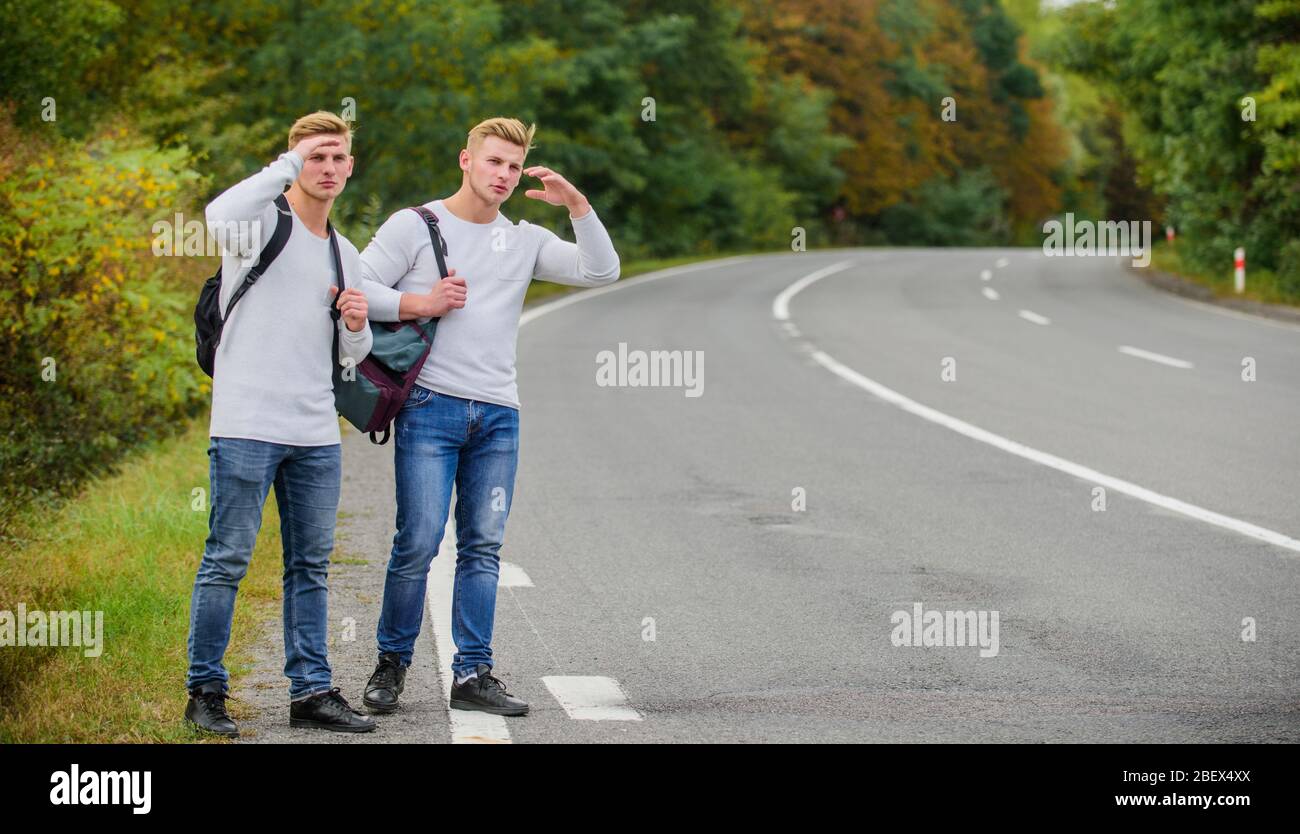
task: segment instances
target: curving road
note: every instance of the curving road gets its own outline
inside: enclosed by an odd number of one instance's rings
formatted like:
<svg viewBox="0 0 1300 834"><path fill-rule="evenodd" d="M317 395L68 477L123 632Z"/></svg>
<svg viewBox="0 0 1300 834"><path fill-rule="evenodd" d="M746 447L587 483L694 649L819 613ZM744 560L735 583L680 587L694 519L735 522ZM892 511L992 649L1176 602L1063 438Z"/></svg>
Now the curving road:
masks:
<svg viewBox="0 0 1300 834"><path fill-rule="evenodd" d="M1046 258L1036 250L844 250L711 262L572 296L527 312L518 345L522 416L521 464L503 558L527 578L498 597L497 669L534 707L529 718L507 722L512 741L1300 741L1300 625L1294 615L1300 583L1300 329L1184 301L1149 288L1111 258ZM926 609L997 611L999 654L986 658L973 646L894 646L892 613ZM598 355L626 349L703 351L703 395L689 398L684 387L599 386ZM1245 357L1253 358L1255 381L1242 380ZM791 508L802 489L807 509Z"/></svg>

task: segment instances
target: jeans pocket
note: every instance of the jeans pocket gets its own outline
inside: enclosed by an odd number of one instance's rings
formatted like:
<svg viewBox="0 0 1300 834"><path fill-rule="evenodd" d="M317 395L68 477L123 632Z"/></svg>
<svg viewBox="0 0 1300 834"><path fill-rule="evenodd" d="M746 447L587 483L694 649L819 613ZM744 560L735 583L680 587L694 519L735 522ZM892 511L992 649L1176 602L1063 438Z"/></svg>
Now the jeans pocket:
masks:
<svg viewBox="0 0 1300 834"><path fill-rule="evenodd" d="M423 388L417 384L412 386L407 399L401 408L413 408L424 404L436 396L433 391Z"/></svg>

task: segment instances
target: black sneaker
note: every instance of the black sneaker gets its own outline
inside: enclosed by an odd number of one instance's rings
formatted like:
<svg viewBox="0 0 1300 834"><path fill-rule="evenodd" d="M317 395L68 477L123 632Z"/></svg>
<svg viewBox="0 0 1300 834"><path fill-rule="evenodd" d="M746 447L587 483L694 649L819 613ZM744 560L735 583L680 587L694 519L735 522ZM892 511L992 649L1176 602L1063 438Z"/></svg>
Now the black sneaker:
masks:
<svg viewBox="0 0 1300 834"><path fill-rule="evenodd" d="M481 663L477 667L477 675L462 683L456 683L454 679L451 690L450 707L455 709L484 711L492 714L512 716L525 715L530 707L526 702L509 694L506 690L503 682L490 674L492 667Z"/></svg>
<svg viewBox="0 0 1300 834"><path fill-rule="evenodd" d="M314 728L342 732L366 732L373 731L376 725L373 719L353 709L340 693L340 688L336 687L329 691L312 696L306 699L292 702L290 706L290 726L296 728Z"/></svg>
<svg viewBox="0 0 1300 834"><path fill-rule="evenodd" d="M190 696L185 710L184 717L187 724L199 730L235 739L240 735L237 726L227 713L224 702L229 697L220 681L213 681L198 686L190 690Z"/></svg>
<svg viewBox="0 0 1300 834"><path fill-rule="evenodd" d="M378 664L366 686L363 696L363 704L373 712L388 713L395 711L398 707L398 696L402 693L407 669L401 665L399 655L393 651L380 654Z"/></svg>

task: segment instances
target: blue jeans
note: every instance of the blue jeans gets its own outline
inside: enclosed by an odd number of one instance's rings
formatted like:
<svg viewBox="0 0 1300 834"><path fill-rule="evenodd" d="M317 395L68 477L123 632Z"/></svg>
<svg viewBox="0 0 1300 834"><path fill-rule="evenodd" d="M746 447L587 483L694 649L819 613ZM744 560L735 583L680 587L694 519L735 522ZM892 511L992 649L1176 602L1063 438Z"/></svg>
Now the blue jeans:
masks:
<svg viewBox="0 0 1300 834"><path fill-rule="evenodd" d="M451 666L456 675L467 675L480 664L492 665L491 645L499 570L499 555L512 496L517 465L519 416L518 409L441 394L416 385L395 420L396 533L387 570L382 609L377 631L379 653L396 652L404 666L409 665L422 622L428 570L440 546L448 515L453 483L456 490L457 555L452 606L452 637L458 649Z"/></svg>
<svg viewBox="0 0 1300 834"><path fill-rule="evenodd" d="M290 681L290 700L296 700L331 689L331 671L327 657L327 577L339 499L341 472L341 445L293 446L245 439L212 437L209 450L211 495L210 532L194 586L191 604L187 688L218 680L226 690L228 675L222 661L229 640L237 588L248 568L269 487L274 486L280 517L284 559L283 594L283 622L286 659L284 670Z"/></svg>

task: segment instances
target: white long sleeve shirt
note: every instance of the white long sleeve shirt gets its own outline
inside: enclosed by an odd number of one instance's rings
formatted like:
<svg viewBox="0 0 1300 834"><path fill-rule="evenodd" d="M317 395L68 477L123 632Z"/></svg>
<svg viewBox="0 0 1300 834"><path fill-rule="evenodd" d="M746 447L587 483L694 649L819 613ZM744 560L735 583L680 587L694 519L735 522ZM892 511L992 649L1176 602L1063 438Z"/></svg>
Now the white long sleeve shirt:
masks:
<svg viewBox="0 0 1300 834"><path fill-rule="evenodd" d="M333 395L332 376L334 323L330 313L335 272L329 241L314 234L290 209L293 226L287 244L262 277L244 294L226 323L215 356L210 427L211 437L241 438L298 446L321 446L341 442ZM209 231L223 248L221 307L222 313L276 227L277 211L274 201L300 174L305 160L291 150L267 167L224 192L207 205L206 216ZM348 329L341 317L337 324L343 356L359 363L371 350L372 335L368 324L356 333ZM360 256L354 246L336 231L346 288L361 284Z"/></svg>
<svg viewBox="0 0 1300 834"><path fill-rule="evenodd" d="M526 289L533 278L575 286L598 286L618 280L620 262L609 235L593 210L572 222L577 243L564 241L548 229L523 221L513 223L500 213L491 223L479 224L463 220L447 210L440 199L424 205L435 213L448 249L447 263L467 285L466 305L440 318L430 354L417 379L419 385L447 395L519 408L515 369L517 332ZM370 317L373 321L398 321L401 292L428 293L440 278L427 227L418 213L406 208L390 216L360 256Z"/></svg>

